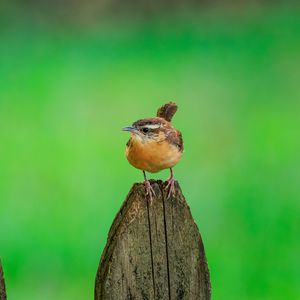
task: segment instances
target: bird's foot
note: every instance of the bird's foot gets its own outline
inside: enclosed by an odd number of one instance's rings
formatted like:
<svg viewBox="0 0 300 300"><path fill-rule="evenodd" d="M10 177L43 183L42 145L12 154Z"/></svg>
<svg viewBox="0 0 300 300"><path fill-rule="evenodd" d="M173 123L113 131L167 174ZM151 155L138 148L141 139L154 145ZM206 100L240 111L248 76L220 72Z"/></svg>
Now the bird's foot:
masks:
<svg viewBox="0 0 300 300"><path fill-rule="evenodd" d="M172 196L175 196L175 181L172 175L167 181L168 182L166 188L168 191L167 199L168 199Z"/></svg>
<svg viewBox="0 0 300 300"><path fill-rule="evenodd" d="M149 180L145 179L147 180L144 180L144 184L146 189L146 194L149 195L150 201L150 205L152 205L153 201L153 197L157 196L156 195L154 190L151 185Z"/></svg>

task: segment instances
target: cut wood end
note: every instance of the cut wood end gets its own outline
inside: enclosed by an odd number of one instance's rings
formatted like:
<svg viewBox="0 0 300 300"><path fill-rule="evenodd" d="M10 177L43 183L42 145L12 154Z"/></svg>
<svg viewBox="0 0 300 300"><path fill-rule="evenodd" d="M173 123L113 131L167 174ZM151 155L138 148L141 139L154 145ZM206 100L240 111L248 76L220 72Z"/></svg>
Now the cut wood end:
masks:
<svg viewBox="0 0 300 300"><path fill-rule="evenodd" d="M167 197L168 192L167 185L167 181L163 182L162 180L158 180L150 179L149 181L152 187L157 193L155 193L155 196L153 200L161 197L161 193L163 197L165 200ZM145 197L147 200L148 196L146 193L145 184L142 182L138 183L134 183L134 184L129 193L127 196L127 199L131 197L128 197L133 193L139 193L139 195ZM175 194L170 197L169 199L176 198L179 196L181 201L183 198L182 192L179 184L176 180L174 184L175 186ZM123 205L127 203L125 201Z"/></svg>
<svg viewBox="0 0 300 300"><path fill-rule="evenodd" d="M132 299L141 299L146 295L148 299L163 299L167 298L182 299L193 299L210 300L211 291L209 273L202 241L198 228L194 222L189 208L182 193L178 181L175 182L175 194L168 198L167 182L159 180L149 180L155 192L155 196L151 205L143 183L135 183L132 188L114 220L109 233L107 243L102 255L97 274L95 285L95 300L105 300L124 299L130 295Z"/></svg>

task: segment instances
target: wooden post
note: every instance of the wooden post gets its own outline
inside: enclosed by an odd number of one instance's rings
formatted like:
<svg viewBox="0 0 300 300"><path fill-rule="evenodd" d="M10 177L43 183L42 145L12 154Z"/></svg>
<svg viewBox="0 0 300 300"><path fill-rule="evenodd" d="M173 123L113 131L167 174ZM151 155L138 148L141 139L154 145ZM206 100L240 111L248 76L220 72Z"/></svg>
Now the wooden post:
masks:
<svg viewBox="0 0 300 300"><path fill-rule="evenodd" d="M143 184L134 184L113 223L109 231L107 243L101 258L95 282L95 300L148 299L175 300L179 299L192 300L209 300L211 295L210 278L203 245L198 229L191 215L190 210L182 194L179 184L175 183L176 195L167 200L165 188L166 184L161 181L150 181L156 195L151 206L145 193L145 188Z"/></svg>
<svg viewBox="0 0 300 300"><path fill-rule="evenodd" d="M0 300L4 300L8 299L6 297L6 293L5 284L3 271L2 267L1 258L0 260Z"/></svg>

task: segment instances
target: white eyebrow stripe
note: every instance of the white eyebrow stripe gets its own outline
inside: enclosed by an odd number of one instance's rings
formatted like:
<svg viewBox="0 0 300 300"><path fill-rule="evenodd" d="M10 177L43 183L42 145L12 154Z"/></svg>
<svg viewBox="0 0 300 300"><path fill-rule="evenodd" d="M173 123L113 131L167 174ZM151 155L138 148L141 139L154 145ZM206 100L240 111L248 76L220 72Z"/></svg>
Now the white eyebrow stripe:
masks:
<svg viewBox="0 0 300 300"><path fill-rule="evenodd" d="M144 127L151 129L156 129L162 126L159 124L150 124L152 125L148 124L150 125L144 125L143 128L146 128Z"/></svg>

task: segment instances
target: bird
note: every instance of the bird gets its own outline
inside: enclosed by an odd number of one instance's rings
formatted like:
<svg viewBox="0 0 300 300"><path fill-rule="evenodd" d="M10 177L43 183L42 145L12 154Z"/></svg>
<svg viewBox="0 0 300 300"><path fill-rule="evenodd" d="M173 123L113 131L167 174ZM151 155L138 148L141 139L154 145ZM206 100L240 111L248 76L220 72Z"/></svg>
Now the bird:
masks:
<svg viewBox="0 0 300 300"><path fill-rule="evenodd" d="M144 183L146 190L146 194L149 195L151 205L155 194L155 193L146 175L146 172L155 173L165 169L170 169L170 176L167 181L166 189L168 189L167 199L168 198L175 194L173 167L180 161L184 150L184 145L181 132L173 127L171 121L178 108L177 104L173 102L169 102L159 108L157 111L156 117L140 119L135 122L130 126L122 128L123 131L131 132L131 136L126 145L125 154L129 163L136 168L142 170L144 177Z"/></svg>

